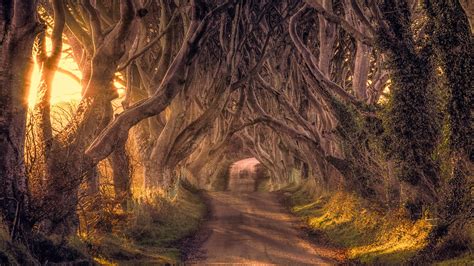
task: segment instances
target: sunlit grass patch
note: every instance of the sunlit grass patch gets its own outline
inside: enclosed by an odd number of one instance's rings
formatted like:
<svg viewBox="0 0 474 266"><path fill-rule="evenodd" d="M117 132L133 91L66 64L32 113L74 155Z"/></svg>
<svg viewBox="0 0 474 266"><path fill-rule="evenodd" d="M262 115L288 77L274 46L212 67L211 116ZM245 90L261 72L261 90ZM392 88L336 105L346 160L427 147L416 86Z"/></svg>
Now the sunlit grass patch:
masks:
<svg viewBox="0 0 474 266"><path fill-rule="evenodd" d="M301 189L291 194L290 201L293 212L304 219L311 230L325 233L330 240L336 244L347 249L348 258L365 263L400 264L404 262L426 245L428 234L433 226L425 219L413 222L404 217L401 212L393 211L386 213L379 212L373 208L365 201L356 195L343 192L339 192L325 197L316 197L310 192Z"/></svg>
<svg viewBox="0 0 474 266"><path fill-rule="evenodd" d="M100 265L107 266L115 266L119 264L117 263L115 263L108 260L102 257L96 257L95 256L94 261Z"/></svg>
<svg viewBox="0 0 474 266"><path fill-rule="evenodd" d="M205 214L206 208L199 195L180 185L173 197L166 196L159 190L148 192L130 202L127 211L124 215L125 219L118 222L111 232L103 233L98 232L83 240L90 244L96 263L107 265L125 264L174 264L180 261L180 253L178 241L191 234L197 229Z"/></svg>
<svg viewBox="0 0 474 266"><path fill-rule="evenodd" d="M358 258L363 262L368 262L380 260L395 263L403 262L405 260L413 256L422 248L426 245L428 235L432 227L430 223L425 220L420 220L416 222L408 221L407 219L394 215L387 214L386 216L380 218L381 228L373 232L375 237L373 243L352 248L349 253L351 257Z"/></svg>

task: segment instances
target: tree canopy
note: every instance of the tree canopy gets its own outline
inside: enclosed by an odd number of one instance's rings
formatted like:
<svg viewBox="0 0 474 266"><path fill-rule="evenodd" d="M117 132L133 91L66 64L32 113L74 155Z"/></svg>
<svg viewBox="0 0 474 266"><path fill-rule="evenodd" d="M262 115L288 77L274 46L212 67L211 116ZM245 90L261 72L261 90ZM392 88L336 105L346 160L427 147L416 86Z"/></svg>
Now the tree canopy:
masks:
<svg viewBox="0 0 474 266"><path fill-rule="evenodd" d="M440 220L430 242L432 247L451 230L464 230L467 221L472 221L473 99L473 64L472 5L468 1L414 0L287 0L283 1L257 0L64 0L4 0L0 5L0 212L11 238L26 241L37 232L65 237L76 233L80 222L78 207L82 199L99 194L99 184L106 171L112 174L113 196L124 210L132 199L142 192L157 189L168 195L183 181L199 188L213 189L233 161L255 156L270 177L270 188L275 190L296 182L312 182L318 192L350 191L387 209L402 208L407 217L417 221L427 212ZM83 95L58 126L51 101L52 91L63 89L52 85L55 74L62 71L80 81ZM40 67L40 80L34 106L28 106L30 80L34 63ZM75 61L81 77L61 67L61 58L66 54ZM120 83L125 92L117 91L115 83Z"/></svg>

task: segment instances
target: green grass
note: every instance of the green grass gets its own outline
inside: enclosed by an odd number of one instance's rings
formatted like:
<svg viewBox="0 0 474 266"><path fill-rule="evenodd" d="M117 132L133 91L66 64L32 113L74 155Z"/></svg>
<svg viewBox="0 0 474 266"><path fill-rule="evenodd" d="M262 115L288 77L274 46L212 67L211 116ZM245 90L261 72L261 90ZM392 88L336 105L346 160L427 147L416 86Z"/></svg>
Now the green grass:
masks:
<svg viewBox="0 0 474 266"><path fill-rule="evenodd" d="M199 193L188 185L180 185L175 196L171 199L158 191L150 192L145 196L135 200L130 205L129 211L115 216L111 215L106 217L116 217L110 232L102 232L96 230L87 235L74 236L69 239L66 247L63 243L59 244L42 235L35 235L28 244L29 248L17 241L11 241L7 230L0 219L0 265L39 265L46 261L53 262L62 262L71 260L88 261L90 254L99 265L151 265L174 264L180 263L179 241L195 232L199 227L207 211ZM31 252L39 253L35 255Z"/></svg>
<svg viewBox="0 0 474 266"><path fill-rule="evenodd" d="M322 233L335 244L347 250L347 255L350 260L371 264L399 265L406 262L418 252L426 243L426 239L432 227L428 221L422 219L416 222L409 221L399 212L382 213L375 210L365 201L353 194L338 192L330 195L315 197L311 189L293 188L287 190L290 194L288 201L293 213L305 220L309 228L316 232Z"/></svg>
<svg viewBox="0 0 474 266"><path fill-rule="evenodd" d="M428 220L422 219L414 222L406 218L402 210L396 210L385 212L380 211L369 202L362 199L356 195L340 191L336 193L316 196L314 184L308 183L301 185L296 184L284 189L288 203L293 213L302 218L306 223L309 229L320 235L322 234L334 244L347 250L347 258L358 263L385 265L394 265L407 264L427 243L429 234L433 226ZM474 265L474 259L471 249L466 253L456 258L434 263L436 265ZM474 239L474 227L472 223L468 230L470 239Z"/></svg>
<svg viewBox="0 0 474 266"><path fill-rule="evenodd" d="M187 187L180 186L176 195L173 199L169 199L156 192L133 202L130 207L130 212L126 221L117 225L117 229L112 233L100 235L96 235L90 240L92 245L95 259L98 263L107 265L148 264L164 264L166 263L175 264L180 262L180 258L179 241L185 237L195 232L201 223L206 212L206 207L198 193Z"/></svg>

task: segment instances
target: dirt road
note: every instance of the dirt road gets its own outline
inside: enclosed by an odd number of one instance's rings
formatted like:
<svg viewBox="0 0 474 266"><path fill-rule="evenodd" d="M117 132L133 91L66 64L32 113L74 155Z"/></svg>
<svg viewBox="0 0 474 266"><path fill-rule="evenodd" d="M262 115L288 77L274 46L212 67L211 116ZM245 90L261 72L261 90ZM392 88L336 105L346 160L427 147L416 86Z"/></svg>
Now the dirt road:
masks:
<svg viewBox="0 0 474 266"><path fill-rule="evenodd" d="M193 261L188 261L189 264L228 264L263 265L267 264L290 265L331 265L337 262L321 255L321 248L299 237L301 232L295 228L295 218L291 216L279 202L276 194L265 192L210 192L209 195L212 212L212 218L206 225L210 235L197 252L202 254L201 258Z"/></svg>

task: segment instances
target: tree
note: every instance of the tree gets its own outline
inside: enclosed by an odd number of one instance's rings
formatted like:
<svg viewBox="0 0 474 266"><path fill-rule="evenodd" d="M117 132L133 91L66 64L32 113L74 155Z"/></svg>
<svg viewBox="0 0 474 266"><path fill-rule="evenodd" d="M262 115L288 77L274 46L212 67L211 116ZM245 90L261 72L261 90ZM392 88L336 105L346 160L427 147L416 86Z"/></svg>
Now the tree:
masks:
<svg viewBox="0 0 474 266"><path fill-rule="evenodd" d="M53 143L53 131L51 123L51 104L52 82L58 67L59 62L61 58L63 42L63 32L65 25L65 15L63 2L58 0L52 1L54 27L52 31L52 50L50 55L48 55L46 45L46 32L42 32L37 39L38 49L36 58L41 70L41 77L39 86L37 90L37 100L34 109L34 124L37 143L40 151L34 167L40 170L34 173L38 175L36 178L30 178L30 187L32 196L38 199L43 196L41 194L44 189L44 183L51 174L50 169L53 163L47 161L52 159L51 151ZM36 180L38 184L34 184Z"/></svg>
<svg viewBox="0 0 474 266"><path fill-rule="evenodd" d="M474 80L472 70L474 66L472 32L469 26L469 22L467 17L458 1L427 1L423 3L428 17L428 22L433 27L431 35L436 57L443 72L444 83L443 89L447 90L448 100L447 108L448 134L449 151L444 166L450 169L440 194L439 214L440 220L431 234L429 243L425 249L424 255L433 250L447 250L454 254L462 248L466 248L465 237L458 235L463 235L466 230L466 223L472 218L472 197L469 189L472 185L472 172L471 168L473 151L473 122L472 118L473 92Z"/></svg>
<svg viewBox="0 0 474 266"><path fill-rule="evenodd" d="M6 222L10 230L10 234L13 239L18 230L28 226L28 214L29 204L27 178L25 173L23 153L25 137L26 118L28 106L27 102L30 76L32 69L32 50L34 39L44 28L39 22L36 10L37 1L9 1L0 2L0 104L0 187L2 219Z"/></svg>
<svg viewBox="0 0 474 266"><path fill-rule="evenodd" d="M45 188L45 195L37 208L41 210L36 218L43 226L44 231L61 235L68 235L75 231L77 226L76 208L78 201L78 189L85 175L93 173L94 165L84 155L84 150L90 142L110 120L112 116L112 109L110 101L116 97L116 93L111 86L114 79L116 70L126 50L126 44L132 33L133 22L140 15L132 0L120 0L120 19L107 30L103 28L96 10L88 0L82 2L82 7L86 10L91 29L91 43L84 37L82 45L82 49L89 53L90 64L84 64L83 74L88 81L84 83L83 96L73 121L61 132L56 135L52 141L50 164L48 167L50 175L46 177ZM71 30L75 25L70 13L66 11L66 23ZM54 208L53 202L62 204L63 208ZM84 34L80 29L76 29L80 33Z"/></svg>

